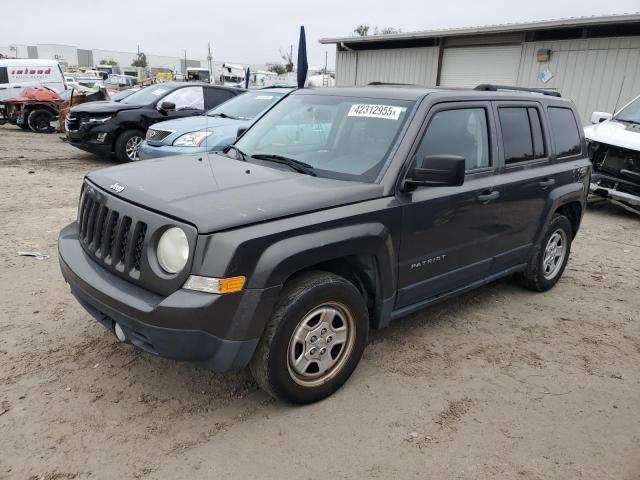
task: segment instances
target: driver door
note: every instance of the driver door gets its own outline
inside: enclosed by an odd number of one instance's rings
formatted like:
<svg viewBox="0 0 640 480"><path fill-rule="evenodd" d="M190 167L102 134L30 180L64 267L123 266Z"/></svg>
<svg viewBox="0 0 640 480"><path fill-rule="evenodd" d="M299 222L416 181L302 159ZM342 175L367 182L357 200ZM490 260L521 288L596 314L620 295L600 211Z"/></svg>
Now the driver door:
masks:
<svg viewBox="0 0 640 480"><path fill-rule="evenodd" d="M462 186L420 187L403 195L405 202L402 208L402 238L399 259L399 285L396 308L400 308L433 298L482 279L489 275L492 260L499 247L499 236L507 230L501 210L502 189L496 183L497 156L495 128L490 102L462 102L436 105L429 114L421 140L414 153L413 162L428 155L450 154L464 156L466 166L465 182Z"/></svg>

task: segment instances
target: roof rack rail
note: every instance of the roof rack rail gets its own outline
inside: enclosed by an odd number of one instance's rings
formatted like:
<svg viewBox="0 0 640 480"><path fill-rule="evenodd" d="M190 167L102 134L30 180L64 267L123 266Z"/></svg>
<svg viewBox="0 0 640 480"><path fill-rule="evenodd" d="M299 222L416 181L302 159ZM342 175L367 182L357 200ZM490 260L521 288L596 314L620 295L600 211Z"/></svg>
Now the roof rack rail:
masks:
<svg viewBox="0 0 640 480"><path fill-rule="evenodd" d="M393 86L417 86L416 84L400 83L387 82L373 81L374 82L370 82L366 85L371 86L382 86L386 85Z"/></svg>
<svg viewBox="0 0 640 480"><path fill-rule="evenodd" d="M524 92L537 93L549 96L557 97L561 97L560 93L556 91L547 90L521 87L500 85L486 84L480 84L474 88L474 90L483 91L520 91Z"/></svg>

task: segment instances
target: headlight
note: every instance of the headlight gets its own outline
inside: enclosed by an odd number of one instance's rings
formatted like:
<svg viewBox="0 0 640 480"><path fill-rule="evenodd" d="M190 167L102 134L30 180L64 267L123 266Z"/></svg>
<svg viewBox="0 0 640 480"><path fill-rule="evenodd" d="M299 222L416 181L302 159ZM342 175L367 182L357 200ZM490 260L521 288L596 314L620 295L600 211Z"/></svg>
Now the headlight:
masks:
<svg viewBox="0 0 640 480"><path fill-rule="evenodd" d="M157 257L161 267L167 272L171 274L175 274L183 269L187 262L189 254L189 247L186 235L183 230L177 227L172 227L165 232L161 237L158 243L157 252Z"/></svg>
<svg viewBox="0 0 640 480"><path fill-rule="evenodd" d="M193 147L197 147L201 145L210 134L214 133L211 131L202 131L198 132L193 132L185 134L181 136L173 142L173 146Z"/></svg>

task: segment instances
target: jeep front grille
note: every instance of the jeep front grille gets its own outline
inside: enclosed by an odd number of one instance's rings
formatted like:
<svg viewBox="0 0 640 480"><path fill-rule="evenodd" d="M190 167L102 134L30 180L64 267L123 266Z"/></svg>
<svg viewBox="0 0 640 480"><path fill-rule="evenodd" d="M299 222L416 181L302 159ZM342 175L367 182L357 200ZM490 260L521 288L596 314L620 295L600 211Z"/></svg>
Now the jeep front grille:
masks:
<svg viewBox="0 0 640 480"><path fill-rule="evenodd" d="M175 226L180 227L187 236L190 252L194 252L197 236L197 231L194 226L174 218L171 218L130 202L86 180L82 195L77 219L78 227L78 239L86 255L107 271L134 284L159 294L168 295L180 289L190 274L189 266L179 273L172 275L166 274L159 265L154 251L159 238L166 229Z"/></svg>
<svg viewBox="0 0 640 480"><path fill-rule="evenodd" d="M85 195L79 213L79 238L85 250L93 254L99 259L121 271L133 275L140 270L145 237L147 229L146 222L136 221L129 216L121 215L116 210L111 210L97 199L89 195Z"/></svg>

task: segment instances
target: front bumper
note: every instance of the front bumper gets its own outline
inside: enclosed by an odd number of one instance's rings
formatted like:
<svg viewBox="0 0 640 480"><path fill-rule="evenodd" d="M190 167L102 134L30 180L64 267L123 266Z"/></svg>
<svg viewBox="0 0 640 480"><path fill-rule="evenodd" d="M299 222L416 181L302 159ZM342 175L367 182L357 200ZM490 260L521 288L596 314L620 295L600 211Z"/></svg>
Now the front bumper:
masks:
<svg viewBox="0 0 640 480"><path fill-rule="evenodd" d="M633 182L608 175L599 173L594 173L591 179L590 194L607 199L611 202L624 207L637 213L640 213L640 185Z"/></svg>
<svg viewBox="0 0 640 480"><path fill-rule="evenodd" d="M208 151L208 149L204 147L177 147L170 145L152 146L145 141L139 146L138 153L140 159L143 160L181 155L204 153Z"/></svg>
<svg viewBox="0 0 640 480"><path fill-rule="evenodd" d="M215 295L181 289L166 297L156 294L131 283L105 270L84 251L78 239L77 222L62 229L59 239L59 257L62 274L80 304L112 333L116 322L122 327L129 343L148 352L165 358L198 362L217 372L242 368L248 364L259 340L254 322L254 314L263 300L272 298L278 292L270 290L248 290L237 294ZM227 332L226 338L213 332Z"/></svg>
<svg viewBox="0 0 640 480"><path fill-rule="evenodd" d="M77 130L71 131L67 129L67 143L77 148L103 157L107 157L111 155L113 150L112 146L113 140L113 133L109 132L105 132L107 134L102 141L98 141L97 138L98 133L102 133L100 129L96 128L89 128L82 126Z"/></svg>

